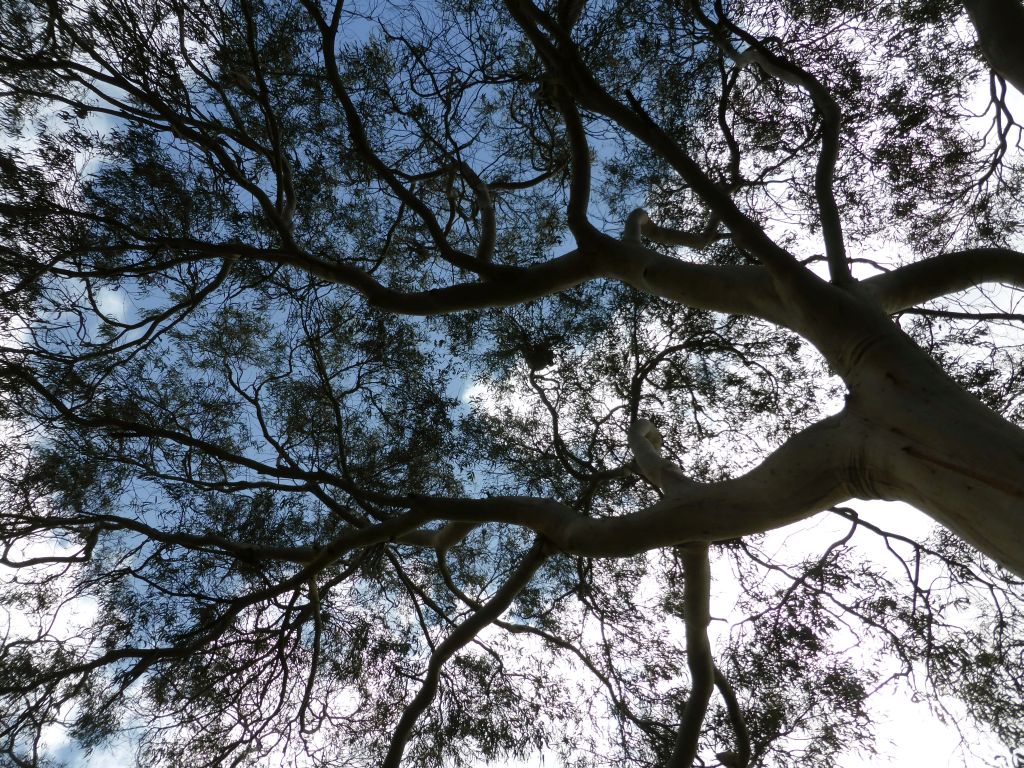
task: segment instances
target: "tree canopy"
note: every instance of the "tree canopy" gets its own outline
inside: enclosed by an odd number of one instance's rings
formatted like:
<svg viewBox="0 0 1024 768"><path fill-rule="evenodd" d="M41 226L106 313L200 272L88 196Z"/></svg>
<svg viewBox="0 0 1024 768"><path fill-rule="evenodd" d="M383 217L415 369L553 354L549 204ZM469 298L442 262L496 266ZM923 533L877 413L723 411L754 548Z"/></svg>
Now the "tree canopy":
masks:
<svg viewBox="0 0 1024 768"><path fill-rule="evenodd" d="M52 734L64 733L84 749L128 743L140 765L468 766L538 755L561 766L831 766L842 753L873 750L869 697L900 682L938 708L952 703L1008 747L1024 746L1024 417L1020 131L1011 109L1024 77L1017 0L430 0L10 0L0 6L0 541L0 764L59 765ZM846 504L852 499L902 501L932 517L935 533L914 539ZM842 532L799 548L771 545L771 531L813 517L842 524Z"/></svg>

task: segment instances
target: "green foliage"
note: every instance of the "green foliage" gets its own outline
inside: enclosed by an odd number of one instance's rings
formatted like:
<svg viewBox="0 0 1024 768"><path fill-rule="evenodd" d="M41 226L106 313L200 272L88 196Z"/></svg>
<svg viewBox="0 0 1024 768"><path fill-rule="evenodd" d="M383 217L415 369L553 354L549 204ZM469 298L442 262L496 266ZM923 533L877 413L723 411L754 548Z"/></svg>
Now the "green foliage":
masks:
<svg viewBox="0 0 1024 768"><path fill-rule="evenodd" d="M332 548L431 503L445 515L445 504L507 495L551 498L586 517L615 517L657 502L660 493L637 475L625 437L638 416L653 420L688 477L710 483L747 471L790 436L836 408L844 387L802 338L760 319L689 308L613 282L591 281L507 307L488 302L454 314L391 311L388 291L437 297L454 284L514 284L519 269L574 250L566 213L574 176L566 116L543 91L544 61L502 4L485 0L339 3L339 34L324 42L330 4L284 0L12 0L0 10L0 417L6 438L0 457L1 606L10 625L0 640L0 765L55 765L54 731L88 751L131 742L138 765L381 765L402 713L423 683L432 653L495 597L523 560L531 539L517 526L489 523L438 549L401 536ZM849 749L871 750L869 699L889 665L938 707L951 696L1009 745L1024 743L1021 585L948 537L901 549L897 573L843 542L807 558L766 555L756 537L713 547L714 575L737 574L739 622L714 650L735 690L750 734L753 766L831 766ZM502 615L448 661L405 755L409 765L472 765L546 753L569 765L664 765L690 688L684 651L684 578L674 551L655 551L617 560L553 553ZM987 135L964 106L988 74L959 31L964 14L948 2L751 2L726 3L731 18L826 83L843 112L835 186L852 252L870 254L880 240L908 259L950 244L1012 245L1019 235L1021 179L1001 125ZM691 10L676 2L591 0L570 35L595 81L623 102L635 103L783 244L810 262L820 261L814 174L823 120L800 89L725 57ZM582 107L594 179L589 218L616 238L630 209L642 203L665 226L696 233L716 220L663 156L614 121ZM941 307L904 324L943 367L993 409L1022 423L1020 349ZM716 702L699 737L704 757L734 743L736 725ZM751 263L749 254L724 237L685 258L722 267ZM477 254L491 215L494 253ZM1019 334L1020 316L999 318Z"/></svg>

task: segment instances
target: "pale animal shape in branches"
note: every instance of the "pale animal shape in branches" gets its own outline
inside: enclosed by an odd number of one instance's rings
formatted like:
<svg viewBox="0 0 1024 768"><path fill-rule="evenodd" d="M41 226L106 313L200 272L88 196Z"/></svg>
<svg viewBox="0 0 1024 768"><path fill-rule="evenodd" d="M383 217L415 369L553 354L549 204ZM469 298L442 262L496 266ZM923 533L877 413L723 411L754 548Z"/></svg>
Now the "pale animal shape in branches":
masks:
<svg viewBox="0 0 1024 768"><path fill-rule="evenodd" d="M655 425L649 420L640 418L629 429L628 441L640 473L644 477L668 496L678 495L694 485L694 481L687 477L675 463L663 457L661 453L663 442L662 436Z"/></svg>

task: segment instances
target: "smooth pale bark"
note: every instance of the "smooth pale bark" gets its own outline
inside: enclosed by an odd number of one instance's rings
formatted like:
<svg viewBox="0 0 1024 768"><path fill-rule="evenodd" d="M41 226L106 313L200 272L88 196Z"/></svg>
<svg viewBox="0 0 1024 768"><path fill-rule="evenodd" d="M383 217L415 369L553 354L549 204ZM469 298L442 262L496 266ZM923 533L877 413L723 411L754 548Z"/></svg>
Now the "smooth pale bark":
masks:
<svg viewBox="0 0 1024 768"><path fill-rule="evenodd" d="M1024 255L1005 249L980 249L948 254L846 287L831 285L803 269L774 276L764 267L708 267L668 257L636 243L607 240L596 257L577 252L525 271L535 280L472 283L426 294L389 293L404 311L428 313L517 301L524 295L542 295L599 275L624 280L638 289L692 306L754 314L800 332L823 354L851 391L846 410L797 434L746 475L713 484L691 482L659 457L645 457L648 433L642 429L630 439L642 472L665 489L666 498L651 507L612 518L588 519L553 499L521 498L382 500L410 511L384 523L341 535L331 542L270 552L239 542L205 542L247 556L285 559L323 565L355 547L388 541L446 549L480 523L501 522L531 527L564 551L589 556L621 556L692 541L717 541L764 531L802 519L850 498L903 500L923 510L1009 569L1024 575L1024 434L962 390L892 322L887 313L950 291L993 280L1024 283ZM224 457L274 478L288 475L288 468L268 467L234 455ZM148 427L143 433L190 445L197 441L189 436ZM328 475L298 473L297 478L332 485L337 479ZM111 417L102 426L123 429L138 427ZM459 523L433 532L421 526L439 521ZM40 391L68 416L78 418L44 389Z"/></svg>
<svg viewBox="0 0 1024 768"><path fill-rule="evenodd" d="M640 473L651 483L661 489L669 496L674 498L685 492L694 484L675 463L663 457L661 453L663 438L653 423L646 419L638 419L630 429L628 437L629 445Z"/></svg>
<svg viewBox="0 0 1024 768"><path fill-rule="evenodd" d="M690 307L734 314L752 315L783 325L787 325L787 313L769 271L761 266L704 265L666 256L638 243L609 240L602 244L602 274L607 277L621 280L646 293L664 298Z"/></svg>
<svg viewBox="0 0 1024 768"><path fill-rule="evenodd" d="M799 520L850 498L903 500L927 513L1012 572L1024 575L1024 431L986 408L945 374L938 365L891 321L869 291L839 288L822 282L813 287L818 299L793 308L792 321L823 353L851 390L845 410L795 435L748 474L713 484L690 482L657 452L661 443L652 425L639 421L629 438L641 472L666 491L665 499L647 508L617 517L597 519L583 517L554 500L523 498L424 500L414 511L435 520L512 523L531 527L563 551L589 556L622 556L686 542L723 540L768 530Z"/></svg>
<svg viewBox="0 0 1024 768"><path fill-rule="evenodd" d="M850 498L902 500L922 510L1008 569L1024 576L1024 431L995 414L955 383L873 303L855 296L848 301L831 301L829 311L844 313L843 326L816 330L819 343L851 389L845 410L796 434L749 473L713 484L690 482L658 454L659 439L640 421L630 437L641 472L665 489L666 497L650 507L620 516L596 519L582 516L555 500L524 497L419 500L405 516L341 536L316 554L328 560L354 547L385 541L436 546L453 530L464 533L460 526L409 535L430 521L495 522L522 525L540 533L561 551L593 557L617 557L689 542L724 540L772 529L810 516Z"/></svg>
<svg viewBox="0 0 1024 768"><path fill-rule="evenodd" d="M922 510L1011 571L1024 576L1024 431L991 411L944 374L926 353L900 332L877 341L863 353L848 410L860 414L872 428L862 456L851 457L851 469L862 465L863 498L901 499Z"/></svg>
<svg viewBox="0 0 1024 768"><path fill-rule="evenodd" d="M345 533L317 551L317 556L327 561L355 548L387 541L434 547L445 535L444 530L409 535L428 522L441 520L474 523L496 522L520 525L538 531L562 551L593 557L615 557L632 555L655 548L695 541L715 541L760 532L802 519L852 496L845 482L845 458L856 449L857 429L844 429L845 415L828 418L793 437L753 470L736 478L712 484L694 483L673 489L676 494L640 511L609 518L589 518L554 500L530 497L424 498L417 501L409 513L380 524Z"/></svg>
<svg viewBox="0 0 1024 768"><path fill-rule="evenodd" d="M770 275L764 267L755 266L698 264L667 256L636 242L625 242L599 234L591 245L527 267L503 267L500 280L472 280L426 291L404 291L383 285L367 272L345 264L325 261L311 254L294 251L243 248L232 244L205 243L196 241L174 241L175 246L192 248L205 253L209 259L250 259L295 267L326 281L347 286L359 292L374 307L403 314L426 316L493 307L510 306L556 294L592 280L603 278L621 280L649 293L693 307L734 314L754 315L783 325L785 315Z"/></svg>
<svg viewBox="0 0 1024 768"><path fill-rule="evenodd" d="M801 308L802 331L825 356L850 389L846 415L861 425L863 438L858 450L847 458L849 485L860 499L900 499L924 511L1011 571L1024 576L1024 431L990 410L955 382L889 318L872 287L854 286L851 290L825 289L821 306ZM914 278L920 278L927 292L978 282L993 274L1014 282L1022 260L1020 254L997 248L938 257L930 266L909 267L882 284L889 297L910 298Z"/></svg>
<svg viewBox="0 0 1024 768"><path fill-rule="evenodd" d="M902 311L921 303L987 283L1003 282L1024 287L1024 253L1005 248L975 248L942 254L866 279L861 283L862 289L874 296L886 312L893 313Z"/></svg>
<svg viewBox="0 0 1024 768"><path fill-rule="evenodd" d="M715 670L708 630L711 619L710 608L710 593L711 575L707 543L685 545L678 550L684 572L684 611L687 665L690 673L691 690L681 713L681 722L672 753L665 768L691 768L698 752L702 727L714 686Z"/></svg>

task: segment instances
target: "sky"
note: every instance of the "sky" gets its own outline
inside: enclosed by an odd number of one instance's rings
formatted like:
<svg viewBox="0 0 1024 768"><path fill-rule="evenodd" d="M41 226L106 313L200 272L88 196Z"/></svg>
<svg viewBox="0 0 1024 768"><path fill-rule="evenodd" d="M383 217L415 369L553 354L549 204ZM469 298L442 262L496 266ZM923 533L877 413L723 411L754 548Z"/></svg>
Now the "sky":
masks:
<svg viewBox="0 0 1024 768"><path fill-rule="evenodd" d="M881 757L845 756L837 763L836 768L865 768L882 765L939 768L946 766L997 767L1013 768L1015 764L1011 749L1018 748L1019 766L1024 765L1024 745L1001 745L991 737L968 730L968 734L975 743L973 752L965 752L960 733L952 724L941 722L925 703L912 701L907 691L895 690L879 693L874 700L872 710L876 725L877 747ZM931 520L905 505L880 502L850 504L866 519L913 538L923 538L931 528ZM50 733L50 746L74 768L117 768L131 764L131 753L123 746L116 745L88 756L82 754L56 729ZM835 539L834 530L817 517L772 534L783 548L790 536L820 536L823 547ZM538 760L532 762L499 764L497 768L532 768L558 765L551 761ZM728 594L729 584L717 583L715 589L720 594ZM1024 114L1019 98L1013 96L1017 104L1014 114ZM113 294L109 301L118 301Z"/></svg>
<svg viewBox="0 0 1024 768"><path fill-rule="evenodd" d="M881 691L872 698L870 710L875 724L877 756L846 754L835 764L835 768L874 768L881 766L944 768L1024 768L1024 745L1003 745L990 736L965 725L963 734L972 743L962 744L960 731L950 723L944 723L925 703L912 701L907 689L898 687ZM822 550L848 530L849 523L839 517L823 513L815 517L773 532L762 546L766 552L806 551L818 541ZM850 505L867 521L917 540L924 539L933 528L930 519L905 504L881 502L855 502ZM59 728L51 728L46 744L58 758L66 760L69 768L125 768L133 764L131 750L126 743L113 744L88 756L82 753ZM713 586L712 615L726 619L712 624L725 629L741 616L728 610L735 588L718 568ZM493 768L558 768L560 763L551 756L542 755L531 761L492 763ZM856 534L855 543L866 550L877 547L879 560L888 557L879 538L863 529ZM88 620L89 605L77 614L65 617L68 622ZM1015 746L1021 763L1015 766L1011 749ZM946 705L955 712L958 705L950 700ZM483 762L472 768L485 768Z"/></svg>

